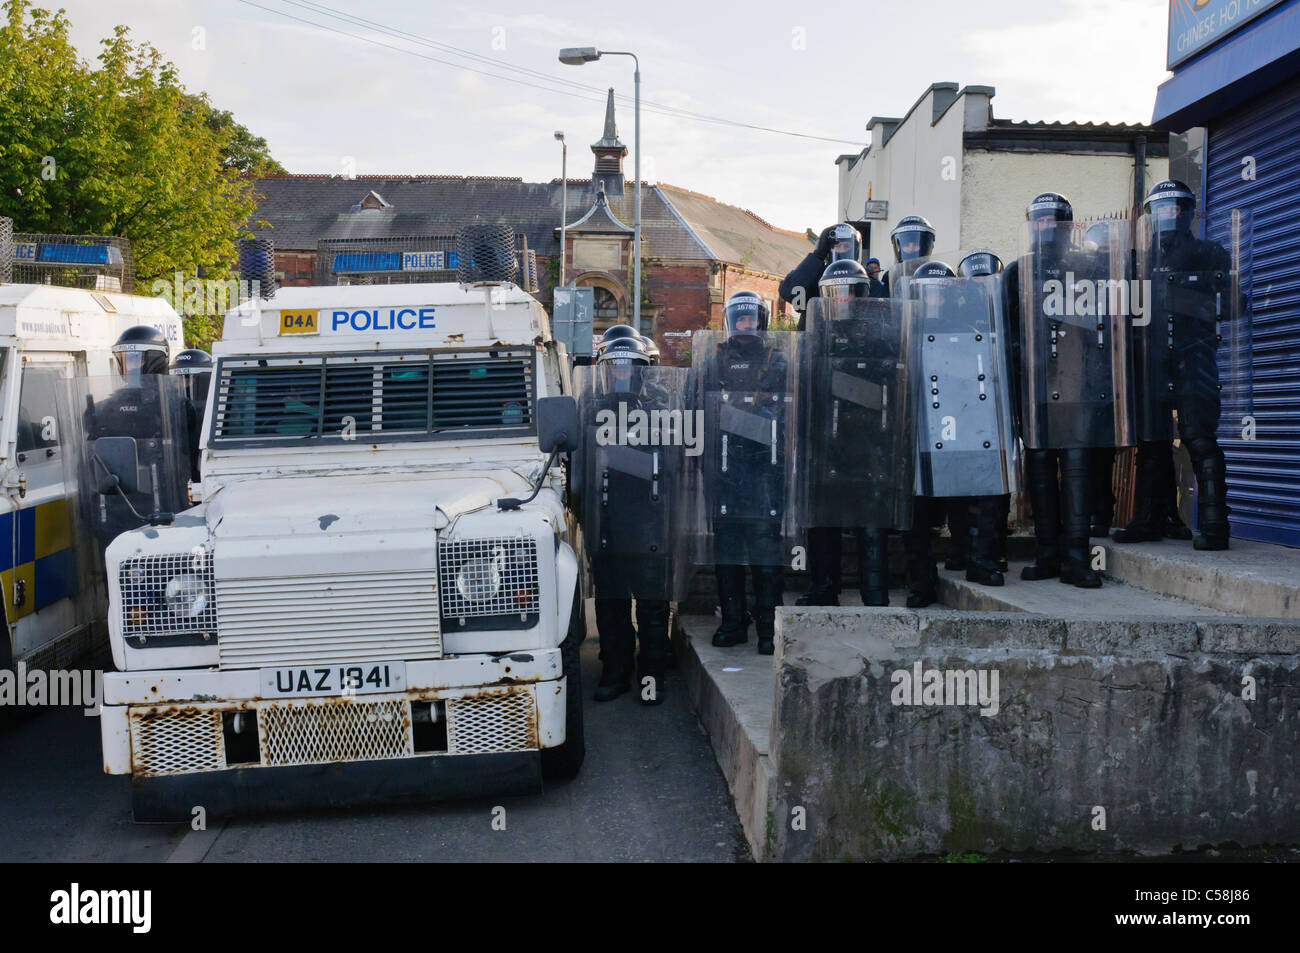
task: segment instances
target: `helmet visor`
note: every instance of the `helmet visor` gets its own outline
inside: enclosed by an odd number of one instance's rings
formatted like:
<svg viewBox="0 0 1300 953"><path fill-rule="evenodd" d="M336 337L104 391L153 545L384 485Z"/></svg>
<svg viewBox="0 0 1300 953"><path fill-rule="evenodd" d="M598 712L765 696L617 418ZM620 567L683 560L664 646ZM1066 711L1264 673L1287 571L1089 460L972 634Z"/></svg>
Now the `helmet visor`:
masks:
<svg viewBox="0 0 1300 953"><path fill-rule="evenodd" d="M730 337L756 337L767 328L767 307L761 301L747 299L727 305L724 315L725 326Z"/></svg>

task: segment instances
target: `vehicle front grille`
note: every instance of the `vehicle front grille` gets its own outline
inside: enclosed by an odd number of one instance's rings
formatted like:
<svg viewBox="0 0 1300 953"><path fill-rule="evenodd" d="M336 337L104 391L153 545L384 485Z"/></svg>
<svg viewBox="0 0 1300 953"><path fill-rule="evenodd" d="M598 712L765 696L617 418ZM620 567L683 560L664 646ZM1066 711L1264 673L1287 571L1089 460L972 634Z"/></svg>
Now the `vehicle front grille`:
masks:
<svg viewBox="0 0 1300 953"><path fill-rule="evenodd" d="M189 773L225 769L226 763L221 712L213 709L191 708L187 709L131 709L129 721L133 763L137 774L152 776Z"/></svg>
<svg viewBox="0 0 1300 953"><path fill-rule="evenodd" d="M448 750L452 753L462 754L525 750L538 748L537 714L531 693L526 687L481 693L450 700L446 704L448 724Z"/></svg>
<svg viewBox="0 0 1300 953"><path fill-rule="evenodd" d="M132 770L136 776L161 776L219 770L377 760L416 756L410 695L367 696L194 703L183 706L132 707L127 711L132 745ZM538 711L534 686L521 685L486 689L449 689L420 693L420 699L444 701L447 721L447 749L429 756L485 754L539 749ZM240 710L257 723L258 753L255 760L228 763L222 715Z"/></svg>
<svg viewBox="0 0 1300 953"><path fill-rule="evenodd" d="M218 580L216 587L220 605L220 664L223 669L254 668L322 662L393 661L439 658L442 654L436 571L431 569L250 579Z"/></svg>
<svg viewBox="0 0 1300 953"><path fill-rule="evenodd" d="M262 763L267 766L371 760L412 756L414 752L410 708L405 698L373 700L308 699L278 702L260 707L258 722Z"/></svg>

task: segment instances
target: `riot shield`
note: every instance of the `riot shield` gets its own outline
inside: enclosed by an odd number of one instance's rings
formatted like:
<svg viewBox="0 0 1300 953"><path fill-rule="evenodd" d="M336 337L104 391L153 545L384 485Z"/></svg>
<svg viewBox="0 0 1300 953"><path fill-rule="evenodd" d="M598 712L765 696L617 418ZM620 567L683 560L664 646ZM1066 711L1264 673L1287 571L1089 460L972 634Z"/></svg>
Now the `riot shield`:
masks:
<svg viewBox="0 0 1300 953"><path fill-rule="evenodd" d="M996 496L1018 491L1017 443L1012 418L1006 319L998 276L970 278L936 277L901 280L897 294L911 304L910 365L916 421L916 495L927 497Z"/></svg>
<svg viewBox="0 0 1300 953"><path fill-rule="evenodd" d="M1131 312L1134 306L1129 228L1121 219L1087 223L1059 223L1048 239L1026 228L1021 236L1021 253L1017 263L1018 307L1021 341L1022 436L1028 449L1131 446L1136 441L1131 364Z"/></svg>
<svg viewBox="0 0 1300 953"><path fill-rule="evenodd" d="M787 332L761 332L756 335L729 337L723 331L701 331L694 334L692 366L687 390L689 407L703 428L702 452L688 458L688 476L697 515L691 533L692 562L698 566L716 565L786 566L800 532L795 489L799 478L796 375L799 359L798 334Z"/></svg>
<svg viewBox="0 0 1300 953"><path fill-rule="evenodd" d="M599 598L623 598L629 593L636 598L674 601L685 596L688 560L683 550L692 522L685 484L687 454L698 449L701 436L694 417L687 415L685 393L688 369L657 366L617 367L604 364L574 367L573 380L581 426L580 448L573 455L570 474L570 495L582 524L584 544ZM619 589L618 595L608 595L609 589Z"/></svg>
<svg viewBox="0 0 1300 953"><path fill-rule="evenodd" d="M834 528L905 528L910 525L913 478L913 419L908 382L907 306L896 299L861 298L840 302L826 302L809 325L805 361L806 398L799 407L804 416L798 429L803 436L799 458L803 466L799 489L801 522L808 526Z"/></svg>
<svg viewBox="0 0 1300 953"><path fill-rule="evenodd" d="M1214 436L1240 440L1249 428L1253 405L1252 341L1249 322L1245 319L1246 293L1242 287L1243 259L1250 260L1251 233L1249 216L1234 210L1227 216L1222 236L1226 242L1196 239L1188 230L1161 233L1149 214L1138 222L1138 266L1144 288L1149 289L1147 313L1135 322L1134 342L1139 438L1145 441Z"/></svg>
<svg viewBox="0 0 1300 953"><path fill-rule="evenodd" d="M147 525L162 514L174 514L188 508L188 482L190 471L187 396L183 378L163 375L144 375L139 386L130 387L119 377L76 378L68 382L68 399L80 426L79 440L78 497L81 524L87 529L102 568L104 550L121 532Z"/></svg>

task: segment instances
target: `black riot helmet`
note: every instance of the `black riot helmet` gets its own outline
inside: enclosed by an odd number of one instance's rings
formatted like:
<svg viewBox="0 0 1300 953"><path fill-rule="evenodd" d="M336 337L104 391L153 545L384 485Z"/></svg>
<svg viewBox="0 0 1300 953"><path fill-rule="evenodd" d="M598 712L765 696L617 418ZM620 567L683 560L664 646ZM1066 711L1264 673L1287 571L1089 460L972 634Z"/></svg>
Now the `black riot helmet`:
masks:
<svg viewBox="0 0 1300 953"><path fill-rule="evenodd" d="M926 300L933 295L940 294L956 276L952 269L945 263L937 260L923 263L913 273L909 281L910 296L917 299Z"/></svg>
<svg viewBox="0 0 1300 953"><path fill-rule="evenodd" d="M1063 195L1053 192L1045 192L1036 196L1026 209L1026 218L1030 225L1032 246L1036 247L1057 245L1063 247L1067 245L1070 227L1073 220L1073 207Z"/></svg>
<svg viewBox="0 0 1300 953"><path fill-rule="evenodd" d="M141 375L167 375L169 350L166 338L160 330L146 325L137 325L125 330L111 349L117 372L127 381L129 386L141 386Z"/></svg>
<svg viewBox="0 0 1300 953"><path fill-rule="evenodd" d="M1189 233L1196 205L1196 198L1186 184L1176 180L1165 180L1153 186L1144 200L1144 210L1151 218L1151 224L1154 231L1160 234L1169 233Z"/></svg>
<svg viewBox="0 0 1300 953"><path fill-rule="evenodd" d="M890 233L896 262L902 262L927 257L932 253L935 241L935 232L933 227L923 216L909 215L900 220Z"/></svg>
<svg viewBox="0 0 1300 953"><path fill-rule="evenodd" d="M598 354L613 342L622 339L640 339L640 334L628 324L613 325L604 331L600 340L595 347Z"/></svg>
<svg viewBox="0 0 1300 953"><path fill-rule="evenodd" d="M724 324L729 337L757 337L767 330L770 312L767 304L757 293L750 291L739 291L728 297L724 310Z"/></svg>
<svg viewBox="0 0 1300 953"><path fill-rule="evenodd" d="M823 301L844 301L852 299L870 297L870 278L864 267L855 260L846 259L832 262L825 270L819 282L819 293Z"/></svg>
<svg viewBox="0 0 1300 953"><path fill-rule="evenodd" d="M213 364L211 356L208 352L195 348L180 351L171 362L170 374L183 377L185 381L185 388L190 400L196 403L206 403L208 388Z"/></svg>
<svg viewBox="0 0 1300 953"><path fill-rule="evenodd" d="M977 249L964 256L959 263L957 269L958 276L965 278L996 275L1002 271L1003 264L1000 258L992 251L988 249Z"/></svg>
<svg viewBox="0 0 1300 953"><path fill-rule="evenodd" d="M608 382L611 391L615 393L638 393L641 389L642 369L651 365L651 359L640 337L618 337L606 345L601 351L597 360L599 366L607 368Z"/></svg>
<svg viewBox="0 0 1300 953"><path fill-rule="evenodd" d="M847 223L839 223L833 227L830 255L830 263L846 260L857 262L860 256L861 246L861 238L859 232L851 225Z"/></svg>

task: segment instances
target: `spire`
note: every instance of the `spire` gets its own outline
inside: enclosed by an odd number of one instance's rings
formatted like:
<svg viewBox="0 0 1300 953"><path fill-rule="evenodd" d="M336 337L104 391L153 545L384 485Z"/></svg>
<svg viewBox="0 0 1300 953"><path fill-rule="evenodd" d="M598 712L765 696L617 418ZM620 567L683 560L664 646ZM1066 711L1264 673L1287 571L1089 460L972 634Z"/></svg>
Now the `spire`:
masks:
<svg viewBox="0 0 1300 953"><path fill-rule="evenodd" d="M593 188L598 188L601 183L609 196L620 196L624 195L623 159L628 153L627 147L619 141L616 127L614 107L614 89L610 88L608 92L603 134L601 139L590 146L596 158L592 179Z"/></svg>

